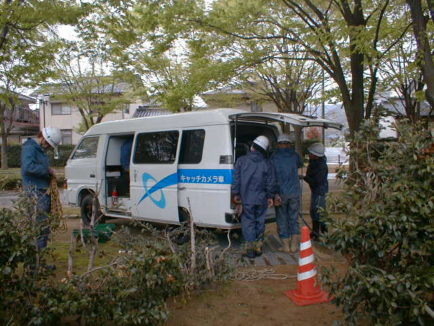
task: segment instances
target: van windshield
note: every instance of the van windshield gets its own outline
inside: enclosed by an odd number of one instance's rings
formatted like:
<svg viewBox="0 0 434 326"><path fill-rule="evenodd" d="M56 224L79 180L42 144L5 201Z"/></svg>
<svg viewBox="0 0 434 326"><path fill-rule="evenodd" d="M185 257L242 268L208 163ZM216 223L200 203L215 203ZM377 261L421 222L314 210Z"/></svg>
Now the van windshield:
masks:
<svg viewBox="0 0 434 326"><path fill-rule="evenodd" d="M76 148L71 158L72 159L94 158L96 157L98 146L99 137L97 136L95 137L87 137L82 139L80 143Z"/></svg>

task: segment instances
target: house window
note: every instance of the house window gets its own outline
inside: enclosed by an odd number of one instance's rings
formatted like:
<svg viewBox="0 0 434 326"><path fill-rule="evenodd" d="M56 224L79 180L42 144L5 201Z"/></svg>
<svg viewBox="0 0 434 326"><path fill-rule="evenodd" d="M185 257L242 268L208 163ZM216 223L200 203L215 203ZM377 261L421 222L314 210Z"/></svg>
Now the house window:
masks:
<svg viewBox="0 0 434 326"><path fill-rule="evenodd" d="M138 135L136 143L134 158L134 163L141 164L170 164L174 162L176 158L177 144L179 135L178 131L165 131L163 132L143 133Z"/></svg>
<svg viewBox="0 0 434 326"><path fill-rule="evenodd" d="M68 145L72 144L72 129L62 129L61 132L62 140L62 144L64 145Z"/></svg>
<svg viewBox="0 0 434 326"><path fill-rule="evenodd" d="M70 115L72 110L70 106L64 103L52 103L51 106L51 111L52 115Z"/></svg>
<svg viewBox="0 0 434 326"><path fill-rule="evenodd" d="M202 159L203 147L205 136L205 130L200 129L198 130L191 130L183 131L181 144L181 148L179 162L181 164L196 164L200 163Z"/></svg>

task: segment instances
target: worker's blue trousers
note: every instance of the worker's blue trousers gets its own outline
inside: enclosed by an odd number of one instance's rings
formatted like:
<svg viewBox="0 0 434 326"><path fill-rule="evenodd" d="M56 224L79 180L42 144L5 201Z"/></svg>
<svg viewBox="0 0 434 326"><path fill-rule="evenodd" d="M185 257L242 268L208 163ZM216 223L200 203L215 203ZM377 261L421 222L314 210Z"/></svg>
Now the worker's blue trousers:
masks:
<svg viewBox="0 0 434 326"><path fill-rule="evenodd" d="M242 233L245 241L248 242L252 242L260 240L263 240L264 236L265 228L265 218L267 209L267 205L257 205L243 204L243 212L241 216Z"/></svg>

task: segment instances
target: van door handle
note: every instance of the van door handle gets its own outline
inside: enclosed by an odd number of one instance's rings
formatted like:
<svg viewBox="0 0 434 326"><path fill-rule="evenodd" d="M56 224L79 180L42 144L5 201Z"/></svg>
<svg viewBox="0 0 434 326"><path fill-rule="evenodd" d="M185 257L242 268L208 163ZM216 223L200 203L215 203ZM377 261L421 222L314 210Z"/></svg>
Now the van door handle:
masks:
<svg viewBox="0 0 434 326"><path fill-rule="evenodd" d="M180 187L178 187L178 190L184 190L187 188L184 186Z"/></svg>
<svg viewBox="0 0 434 326"><path fill-rule="evenodd" d="M90 174L90 178L95 178L95 174Z"/></svg>

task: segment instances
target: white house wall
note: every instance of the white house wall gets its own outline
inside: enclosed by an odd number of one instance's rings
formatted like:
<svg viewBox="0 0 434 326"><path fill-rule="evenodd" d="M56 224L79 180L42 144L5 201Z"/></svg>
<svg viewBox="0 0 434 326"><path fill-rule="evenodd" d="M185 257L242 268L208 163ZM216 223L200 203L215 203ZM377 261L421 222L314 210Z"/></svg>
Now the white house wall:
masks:
<svg viewBox="0 0 434 326"><path fill-rule="evenodd" d="M82 135L77 132L82 118L80 113L76 107L71 107L71 114L65 115L52 115L51 103L47 103L45 106L43 105L40 106L40 125L41 129L45 127L56 127L60 129L66 129L72 130L72 144L76 145L80 140ZM136 110L142 103L131 103L129 106L129 113L123 113L122 111L111 113L105 116L102 121L109 121L127 119L131 118ZM45 113L45 119L43 118Z"/></svg>

